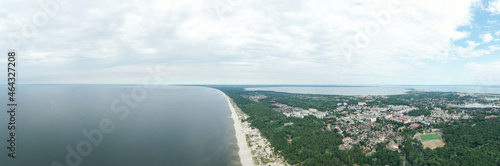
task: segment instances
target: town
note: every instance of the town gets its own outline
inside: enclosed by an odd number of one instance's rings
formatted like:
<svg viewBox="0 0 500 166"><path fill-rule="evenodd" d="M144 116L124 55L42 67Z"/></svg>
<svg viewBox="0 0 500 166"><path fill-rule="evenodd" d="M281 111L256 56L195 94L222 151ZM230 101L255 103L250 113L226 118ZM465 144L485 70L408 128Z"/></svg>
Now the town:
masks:
<svg viewBox="0 0 500 166"><path fill-rule="evenodd" d="M495 95L442 92L426 92L414 91L405 95L383 96L328 96L301 94L291 94L263 92L253 92L248 95L242 96L253 101L267 103L276 111L280 112L288 118L303 118L307 116L313 116L318 119L325 119L325 126L320 130L335 132L341 134L344 138L338 148L342 150L351 150L356 144L369 156L376 151L378 145L385 144L386 148L392 151L399 151L406 138L404 132L407 128L414 129L420 133L414 135L419 135L422 133L428 133L441 134L439 129L433 128L433 124L444 122L451 124L458 120L465 120L473 118L476 116L485 114L483 118L493 118L498 116L498 111L500 102L500 97ZM432 146L422 142L426 146L431 149L444 146L444 143ZM294 98L310 101L308 104L295 102ZM320 107L317 108L306 107L312 103ZM283 125L290 126L294 124L290 122ZM323 107L323 111L318 109Z"/></svg>

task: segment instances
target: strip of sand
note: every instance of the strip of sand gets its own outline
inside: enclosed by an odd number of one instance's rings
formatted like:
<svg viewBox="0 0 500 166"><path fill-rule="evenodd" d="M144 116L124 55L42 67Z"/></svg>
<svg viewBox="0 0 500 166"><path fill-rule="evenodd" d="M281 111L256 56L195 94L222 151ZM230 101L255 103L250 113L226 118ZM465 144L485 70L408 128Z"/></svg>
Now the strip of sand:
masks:
<svg viewBox="0 0 500 166"><path fill-rule="evenodd" d="M243 128L242 127L241 121L236 112L236 109L234 108L232 103L229 97L225 94L224 94L229 104L230 109L232 114L231 113L231 117L234 121L235 135L237 139L237 143L239 148L239 152L238 153L240 157L240 162L241 162L243 166L250 166L254 165L251 152L248 146L246 139L246 135Z"/></svg>
<svg viewBox="0 0 500 166"><path fill-rule="evenodd" d="M243 166L256 165L277 166L281 166L288 165L282 156L278 156L274 154L274 149L270 145L266 138L263 137L258 129L252 129L249 122L241 122L249 117L249 116L242 112L234 102L225 94L224 94L229 104L230 109L232 113L231 116L234 122L235 134L237 139L237 143L239 147L239 151L240 161Z"/></svg>

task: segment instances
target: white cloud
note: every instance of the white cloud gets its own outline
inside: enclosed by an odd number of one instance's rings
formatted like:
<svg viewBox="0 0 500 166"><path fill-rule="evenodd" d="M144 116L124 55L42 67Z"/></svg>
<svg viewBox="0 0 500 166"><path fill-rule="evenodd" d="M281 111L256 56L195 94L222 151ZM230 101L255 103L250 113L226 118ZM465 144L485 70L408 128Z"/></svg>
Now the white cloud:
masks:
<svg viewBox="0 0 500 166"><path fill-rule="evenodd" d="M483 43L487 43L493 40L495 38L490 34L492 33L485 33L487 34L483 34L479 37L482 39L483 39Z"/></svg>
<svg viewBox="0 0 500 166"><path fill-rule="evenodd" d="M468 63L464 66L466 67L474 70L478 72L483 72L492 75L500 75L500 61L496 62L494 62L484 63L482 64L474 62Z"/></svg>
<svg viewBox="0 0 500 166"><path fill-rule="evenodd" d="M469 45L466 47L457 46L453 47L451 54L456 56L457 57L461 58L478 57L485 55L489 55L498 50L500 50L500 46L496 45L491 45L487 47L484 49L479 49L476 47L480 45L480 44L473 41L467 41L465 42Z"/></svg>
<svg viewBox="0 0 500 166"><path fill-rule="evenodd" d="M437 61L470 56L481 56L492 52L496 47L479 51L473 42L466 48L456 46L454 42L468 37L470 33L457 28L464 26L470 26L473 15L472 7L480 1L474 0L457 0L452 2L427 0L415 1L392 1L388 0L374 1L363 0L349 1L293 1L286 3L260 0L246 1L232 6L224 0L220 1L230 5L220 19L214 7L214 1L193 0L189 1L148 1L136 0L124 2L120 1L102 1L92 0L84 2L72 1L61 9L58 15L51 17L47 25L40 28L36 37L25 42L21 51L25 53L25 71L34 73L40 68L50 66L49 63L57 63L56 67L45 69L54 72L60 70L73 71L77 73L85 72L90 66L97 71L112 68L123 68L160 63L175 76L179 83L196 83L196 76L206 82L223 83L236 75L245 84L245 76L258 80L267 80L274 75L283 82L301 80L313 80L328 83L353 83L357 81L372 80L372 76L355 78L351 75L367 75L384 78L373 82L381 82L394 80L403 82L412 75L426 76L418 70L426 65L426 60ZM5 13L15 13L23 17L30 18L41 9L31 1L2 1L0 5ZM20 33L19 29L8 27L0 28L0 33L7 34L11 32ZM12 24L13 20L0 15L0 23ZM347 43L351 50L351 56L345 55L343 43ZM399 2L399 11L392 11L390 5L394 2ZM9 42L2 38L0 42L4 45ZM220 72L227 72L232 74L214 74ZM120 76L131 71L125 70ZM356 39L366 39L359 43ZM367 38L358 38L358 34ZM183 82L179 80L187 80L191 82ZM53 79L65 78L61 76Z"/></svg>
<svg viewBox="0 0 500 166"><path fill-rule="evenodd" d="M498 31L495 33L495 37L496 36L500 37L500 31Z"/></svg>
<svg viewBox="0 0 500 166"><path fill-rule="evenodd" d="M496 15L500 14L500 0L494 0L489 2L489 5L486 9L486 11L491 12L491 14Z"/></svg>

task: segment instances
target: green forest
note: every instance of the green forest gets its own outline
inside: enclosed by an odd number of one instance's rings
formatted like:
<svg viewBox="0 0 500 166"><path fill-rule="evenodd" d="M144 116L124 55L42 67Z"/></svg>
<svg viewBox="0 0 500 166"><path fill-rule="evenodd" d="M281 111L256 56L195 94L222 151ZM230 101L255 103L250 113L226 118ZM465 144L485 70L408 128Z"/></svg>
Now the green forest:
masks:
<svg viewBox="0 0 500 166"><path fill-rule="evenodd" d="M407 115L412 116L418 116L422 115L427 116L431 114L431 111L430 110L425 108L420 108L422 109L413 110L407 113Z"/></svg>
<svg viewBox="0 0 500 166"><path fill-rule="evenodd" d="M377 152L370 156L366 156L357 144L352 150L339 150L338 145L340 145L343 137L339 133L328 131L322 131L321 129L326 123L326 119L317 119L312 116L307 116L303 118L286 117L279 112L273 110L270 105L265 102L255 102L240 96L251 93L240 87L214 87L226 93L241 108L243 112L250 116L247 120L251 123L251 126L259 129L264 137L266 137L277 154L284 156L288 163L294 165L374 165L402 165L404 161L406 166L419 165L500 165L500 118L495 118L489 119L479 118L462 122L460 121L453 125L442 123L436 125L436 127L442 128L446 143L445 147L432 150L422 148L422 144L416 140L411 140L416 131L412 131L404 130L407 134L405 143L401 153L390 151L382 144L378 146ZM299 103L306 106L308 102L329 109L328 103L323 104L309 100L302 102L296 98L289 100L289 103ZM399 103L400 100L391 99L389 102L379 101L385 104L392 104ZM283 126L286 122L293 122L295 125ZM292 139L291 143L286 142L289 135ZM420 145L416 147L412 143L417 143ZM473 128L471 124L475 124Z"/></svg>

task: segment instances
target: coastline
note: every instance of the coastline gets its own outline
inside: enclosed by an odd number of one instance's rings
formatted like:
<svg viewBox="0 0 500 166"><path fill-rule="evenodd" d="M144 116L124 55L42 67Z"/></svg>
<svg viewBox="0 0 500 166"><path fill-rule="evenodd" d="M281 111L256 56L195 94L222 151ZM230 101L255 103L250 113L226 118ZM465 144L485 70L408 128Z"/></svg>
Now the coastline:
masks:
<svg viewBox="0 0 500 166"><path fill-rule="evenodd" d="M224 93L223 93L227 100L231 111L231 118L232 118L234 122L235 136L237 138L237 142L239 149L238 153L240 158L240 161L243 166L250 166L254 165L251 152L248 146L246 139L246 135L242 127L241 120L238 116L236 112L236 110L231 99Z"/></svg>
<svg viewBox="0 0 500 166"><path fill-rule="evenodd" d="M258 129L252 129L249 122L241 122L245 119L250 117L240 110L237 105L233 102L231 98L221 91L227 99L231 112L231 117L234 122L235 135L239 149L238 153L240 157L240 161L243 166L262 165L279 166L283 166L288 165L283 158L274 154L274 149L270 147L270 143L268 142L266 138L262 137Z"/></svg>

